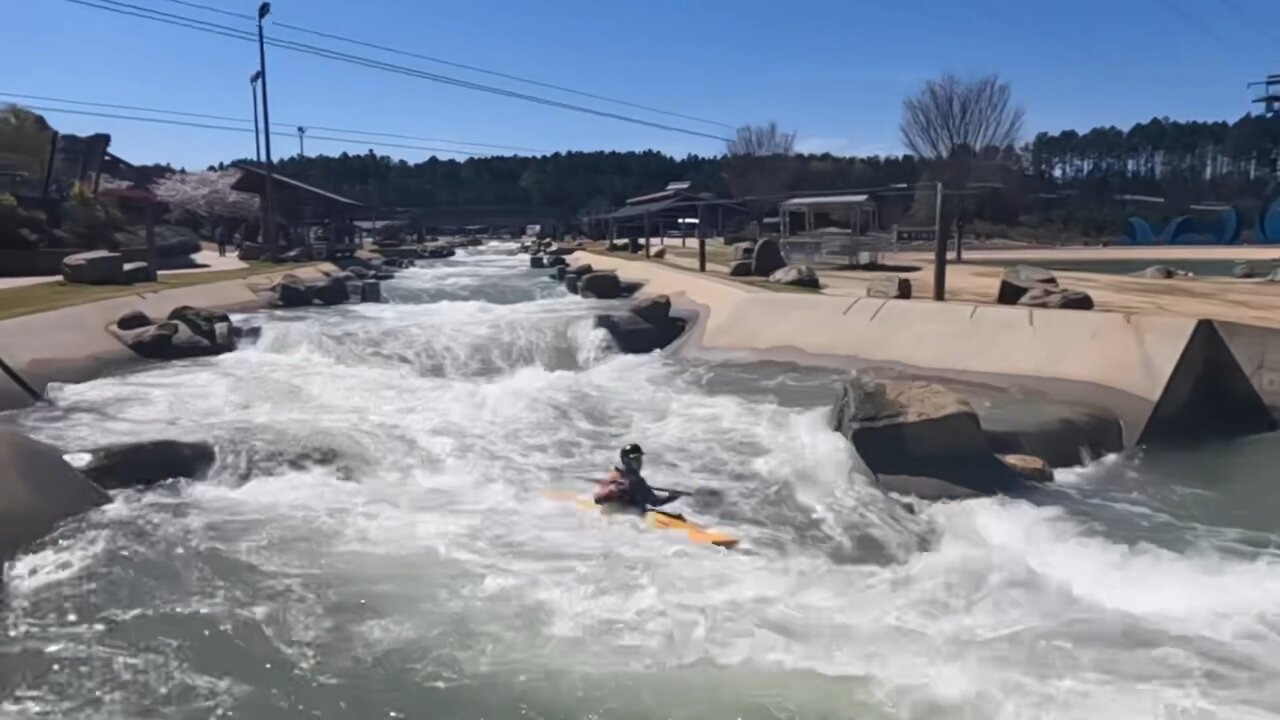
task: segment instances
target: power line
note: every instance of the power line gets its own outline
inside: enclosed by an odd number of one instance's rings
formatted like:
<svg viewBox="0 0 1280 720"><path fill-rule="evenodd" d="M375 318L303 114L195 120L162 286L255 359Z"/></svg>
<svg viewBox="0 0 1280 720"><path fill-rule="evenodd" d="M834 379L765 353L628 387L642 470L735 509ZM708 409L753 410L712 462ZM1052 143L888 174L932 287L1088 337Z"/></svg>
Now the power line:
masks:
<svg viewBox="0 0 1280 720"><path fill-rule="evenodd" d="M1259 22L1242 9L1234 0L1219 0L1219 2L1245 24L1261 33L1269 40L1275 42L1280 42L1280 34L1274 34L1266 27L1265 23Z"/></svg>
<svg viewBox="0 0 1280 720"><path fill-rule="evenodd" d="M231 122L252 123L251 119L228 116L153 108L143 106L75 100L36 95L0 92L1 97L95 107L118 109ZM431 142L441 142L478 147L540 153L550 152L543 149L463 141L371 131L351 130L303 123L273 122L272 127L295 127L301 125L317 130L354 135L359 135Z"/></svg>
<svg viewBox="0 0 1280 720"><path fill-rule="evenodd" d="M291 24L272 20L273 26L306 34L408 57L541 87L655 113L726 128L734 127L727 123L588 92L511 74L399 49L388 46ZM253 21L257 18L253 15L238 13L207 5L186 0L161 0L174 4L215 13L226 16Z"/></svg>
<svg viewBox="0 0 1280 720"><path fill-rule="evenodd" d="M1155 0L1162 6L1219 43L1227 47L1234 49L1236 48L1222 36L1208 26L1202 21L1196 18L1172 0Z"/></svg>
<svg viewBox="0 0 1280 720"><path fill-rule="evenodd" d="M169 119L72 109L30 105L29 109L43 113L57 113L187 127L241 133L252 133L253 129L230 126ZM439 153L454 154L479 157L484 154L462 150L393 143L364 141L357 139L307 134L309 139L363 146L372 146L419 150ZM296 137L296 133L280 131L271 131L272 136L285 137Z"/></svg>
<svg viewBox="0 0 1280 720"><path fill-rule="evenodd" d="M678 133L726 142L729 138L671 125L641 119L624 115L451 77L293 41L270 38L265 43L278 48L384 71L558 108ZM65 0L71 3L119 14L187 28L249 42L256 42L256 35L222 25L171 14L114 0L101 0L97 3L86 0ZM143 11L133 13L120 7Z"/></svg>

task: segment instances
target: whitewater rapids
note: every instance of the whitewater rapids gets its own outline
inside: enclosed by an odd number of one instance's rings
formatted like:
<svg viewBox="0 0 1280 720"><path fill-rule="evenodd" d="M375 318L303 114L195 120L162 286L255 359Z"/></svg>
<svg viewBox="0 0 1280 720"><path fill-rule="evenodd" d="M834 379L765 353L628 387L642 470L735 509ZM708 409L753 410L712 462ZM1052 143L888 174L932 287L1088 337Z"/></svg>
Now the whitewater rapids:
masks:
<svg viewBox="0 0 1280 720"><path fill-rule="evenodd" d="M1059 486L1036 497L925 505L914 516L859 478L849 445L823 425L837 373L776 364L715 364L665 356L617 356L590 318L622 305L571 297L507 245L494 245L406 272L384 287L389 303L237 317L263 328L257 345L233 353L52 390L54 404L9 416L29 433L66 448L161 438L210 441L221 457L210 480L117 494L117 503L73 521L8 567L8 595L0 604L0 717L139 718L1018 718L1280 718L1280 493L1267 481L1280 456L1274 437L1180 456L1108 458L1058 474ZM604 519L544 498L544 489L589 489L627 441L646 447L646 474L654 484L721 489L723 507L683 507L694 520L741 536L742 552L697 546L622 518Z"/></svg>

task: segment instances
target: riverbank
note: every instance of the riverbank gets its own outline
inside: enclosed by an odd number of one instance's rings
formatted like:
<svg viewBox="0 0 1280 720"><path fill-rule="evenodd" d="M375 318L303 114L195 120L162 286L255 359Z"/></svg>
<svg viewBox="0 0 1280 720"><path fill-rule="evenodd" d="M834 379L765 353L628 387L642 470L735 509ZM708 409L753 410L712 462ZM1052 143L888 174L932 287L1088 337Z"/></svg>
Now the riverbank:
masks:
<svg viewBox="0 0 1280 720"><path fill-rule="evenodd" d="M146 363L109 333L106 327L128 311L139 310L153 317L164 317L174 308L184 305L222 310L243 310L263 307L261 293L287 272L312 280L322 279L324 270L335 271L333 266L321 263L298 266L259 266L217 273L187 274L162 278L159 282L128 286L27 286L0 291L0 309L14 315L0 321L0 360L7 369L0 377L0 411L25 407L35 402L31 390L41 396L50 383L80 383Z"/></svg>
<svg viewBox="0 0 1280 720"><path fill-rule="evenodd" d="M1280 408L1273 366L1280 355L1280 334L1266 328L1170 315L1049 310L964 302L887 300L830 293L774 293L712 274L701 274L673 266L601 253L578 253L572 261L616 271L623 280L644 283L642 294L665 294L699 315L678 352L715 356L737 355L839 367L890 366L916 375L932 375L1000 387L1021 386L1053 398L1084 401L1106 407L1122 420L1127 444L1210 438L1222 430L1263 431L1273 423L1268 407Z"/></svg>

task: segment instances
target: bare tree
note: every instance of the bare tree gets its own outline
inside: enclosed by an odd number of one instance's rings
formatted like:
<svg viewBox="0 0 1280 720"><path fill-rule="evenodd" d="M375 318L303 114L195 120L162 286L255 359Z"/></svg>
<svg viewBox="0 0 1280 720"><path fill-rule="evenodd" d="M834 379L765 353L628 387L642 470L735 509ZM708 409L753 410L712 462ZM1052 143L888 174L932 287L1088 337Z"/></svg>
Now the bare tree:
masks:
<svg viewBox="0 0 1280 720"><path fill-rule="evenodd" d="M940 79L927 81L917 95L904 99L900 129L904 145L914 154L925 159L946 160L962 149L978 154L988 147L1002 148L1016 143L1023 128L1024 110L1013 103L1011 87L994 74L971 80L964 80L946 73Z"/></svg>
<svg viewBox="0 0 1280 720"><path fill-rule="evenodd" d="M730 156L771 156L778 155L789 156L794 154L796 133L781 132L776 122L771 122L766 125L745 125L738 128L734 138L726 142L726 153Z"/></svg>
<svg viewBox="0 0 1280 720"><path fill-rule="evenodd" d="M736 197L741 198L756 220L762 219L768 208L777 203L773 197L789 189L798 173L799 164L794 156L795 132L782 132L775 121L764 125L744 125L738 129L734 138L726 143L727 156L723 166L723 173L730 190Z"/></svg>

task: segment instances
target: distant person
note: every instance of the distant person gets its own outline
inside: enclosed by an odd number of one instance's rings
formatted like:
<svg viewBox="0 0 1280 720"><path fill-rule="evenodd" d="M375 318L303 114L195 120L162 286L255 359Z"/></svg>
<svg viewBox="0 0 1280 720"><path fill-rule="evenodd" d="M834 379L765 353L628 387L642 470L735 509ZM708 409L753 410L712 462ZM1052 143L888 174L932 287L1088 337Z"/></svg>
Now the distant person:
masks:
<svg viewBox="0 0 1280 720"><path fill-rule="evenodd" d="M594 495L594 502L599 505L613 505L637 510L642 512L651 507L661 507L683 497L678 493L669 493L664 497L657 494L648 484L641 474L643 462L643 451L639 445L633 443L625 446L620 453L621 466L613 468L605 481L600 483Z"/></svg>
<svg viewBox="0 0 1280 720"><path fill-rule="evenodd" d="M218 248L219 257L226 257L227 252L227 247L229 243L229 230L226 224L220 224L216 229L214 233L214 238Z"/></svg>

